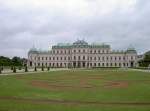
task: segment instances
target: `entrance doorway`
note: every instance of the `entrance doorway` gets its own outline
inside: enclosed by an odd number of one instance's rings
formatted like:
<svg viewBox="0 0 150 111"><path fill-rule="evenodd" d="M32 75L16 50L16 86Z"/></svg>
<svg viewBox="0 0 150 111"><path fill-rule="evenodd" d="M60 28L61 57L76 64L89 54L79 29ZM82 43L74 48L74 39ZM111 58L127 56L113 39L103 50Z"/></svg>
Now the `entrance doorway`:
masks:
<svg viewBox="0 0 150 111"><path fill-rule="evenodd" d="M78 63L78 68L82 67L81 66L81 63L79 61Z"/></svg>
<svg viewBox="0 0 150 111"><path fill-rule="evenodd" d="M73 65L74 69L76 66L76 62L74 62Z"/></svg>
<svg viewBox="0 0 150 111"><path fill-rule="evenodd" d="M83 69L85 66L85 62L83 62Z"/></svg>
<svg viewBox="0 0 150 111"><path fill-rule="evenodd" d="M132 61L130 65L132 66L130 67L134 67L134 62Z"/></svg>

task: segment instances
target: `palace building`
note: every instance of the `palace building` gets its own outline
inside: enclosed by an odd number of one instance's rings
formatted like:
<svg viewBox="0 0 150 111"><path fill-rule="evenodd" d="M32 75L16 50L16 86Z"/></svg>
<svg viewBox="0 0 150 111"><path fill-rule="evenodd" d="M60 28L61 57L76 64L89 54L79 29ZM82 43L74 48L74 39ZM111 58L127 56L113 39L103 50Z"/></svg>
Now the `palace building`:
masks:
<svg viewBox="0 0 150 111"><path fill-rule="evenodd" d="M62 43L52 46L51 50L47 51L42 51L38 50L35 48L30 49L30 50L28 53L28 66L31 67L40 67L45 66L43 67L62 68L87 68L106 67L136 67L137 65L137 58L138 56L136 50L133 48L128 48L127 50L121 51L113 51L110 46L111 45L103 44L89 44L83 40L77 40L77 41L71 44L67 43L69 44Z"/></svg>

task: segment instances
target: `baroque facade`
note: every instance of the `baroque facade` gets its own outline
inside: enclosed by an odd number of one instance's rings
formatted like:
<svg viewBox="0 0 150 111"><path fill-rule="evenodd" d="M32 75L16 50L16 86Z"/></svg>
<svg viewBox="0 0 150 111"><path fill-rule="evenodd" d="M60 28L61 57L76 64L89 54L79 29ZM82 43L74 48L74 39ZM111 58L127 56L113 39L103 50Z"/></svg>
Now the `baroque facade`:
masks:
<svg viewBox="0 0 150 111"><path fill-rule="evenodd" d="M128 48L127 50L123 51L112 51L110 45L102 44L89 44L83 40L78 40L72 44L58 44L54 46L52 46L52 49L48 51L40 51L35 48L30 49L30 50L28 53L28 66L31 67L39 67L43 66L46 67L65 68L85 68L104 67L136 67L137 65L137 53L135 49L133 48Z"/></svg>

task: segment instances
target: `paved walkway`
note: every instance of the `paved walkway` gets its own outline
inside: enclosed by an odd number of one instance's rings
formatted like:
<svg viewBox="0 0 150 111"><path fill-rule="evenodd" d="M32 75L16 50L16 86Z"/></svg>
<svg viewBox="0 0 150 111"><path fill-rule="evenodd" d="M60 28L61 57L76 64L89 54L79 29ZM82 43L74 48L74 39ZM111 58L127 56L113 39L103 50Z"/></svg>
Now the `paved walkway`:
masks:
<svg viewBox="0 0 150 111"><path fill-rule="evenodd" d="M34 71L34 69L29 69L29 71L28 72L24 72L24 70L17 70L17 73L13 73L13 72L9 70L5 70L1 73L3 74L0 74L0 76L11 75L25 74L30 74L44 72L59 71L69 70L73 70L72 69L62 68L53 68L55 69L51 69L48 71L47 70L46 68L44 71L41 71L41 69L37 69L37 72ZM134 69L119 69L122 70L126 71L124 70L129 71L137 71L146 72L150 73L150 70ZM74 69L75 70L79 70L92 71L92 69L88 70L89 69ZM113 70L111 71L115 71L117 70ZM108 71L110 71L109 69Z"/></svg>
<svg viewBox="0 0 150 111"><path fill-rule="evenodd" d="M146 70L138 69L131 69L129 70L138 71L145 72L149 72L150 74L150 70Z"/></svg>
<svg viewBox="0 0 150 111"><path fill-rule="evenodd" d="M23 74L30 74L44 72L48 72L55 71L59 71L70 70L66 68L61 68L59 69L50 69L49 71L45 70L46 71L41 71L41 68L39 71L37 68L37 71L32 70L34 69L27 71L29 72L24 72L24 70L20 71L22 70L18 71L18 69L16 73L15 73L8 71L4 70L6 71L2 72L2 74L0 74L0 76L12 75L16 75L20 74L18 75Z"/></svg>

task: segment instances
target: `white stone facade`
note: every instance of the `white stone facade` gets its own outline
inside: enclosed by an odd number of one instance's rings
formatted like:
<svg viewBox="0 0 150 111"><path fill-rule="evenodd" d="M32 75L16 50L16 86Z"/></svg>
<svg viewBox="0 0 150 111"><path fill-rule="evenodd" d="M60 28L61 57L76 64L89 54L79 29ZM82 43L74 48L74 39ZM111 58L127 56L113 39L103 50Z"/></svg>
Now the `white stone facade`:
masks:
<svg viewBox="0 0 150 111"><path fill-rule="evenodd" d="M104 67L136 67L137 65L137 55L136 50L130 48L125 51L112 51L109 45L101 44L103 45L98 45L94 44L90 45L86 42L82 40L78 40L72 44L59 44L55 46L52 46L52 50L44 52L45 51L38 51L37 49L33 48L28 52L28 66L33 67L39 67L43 66L46 67L65 68L85 68Z"/></svg>

